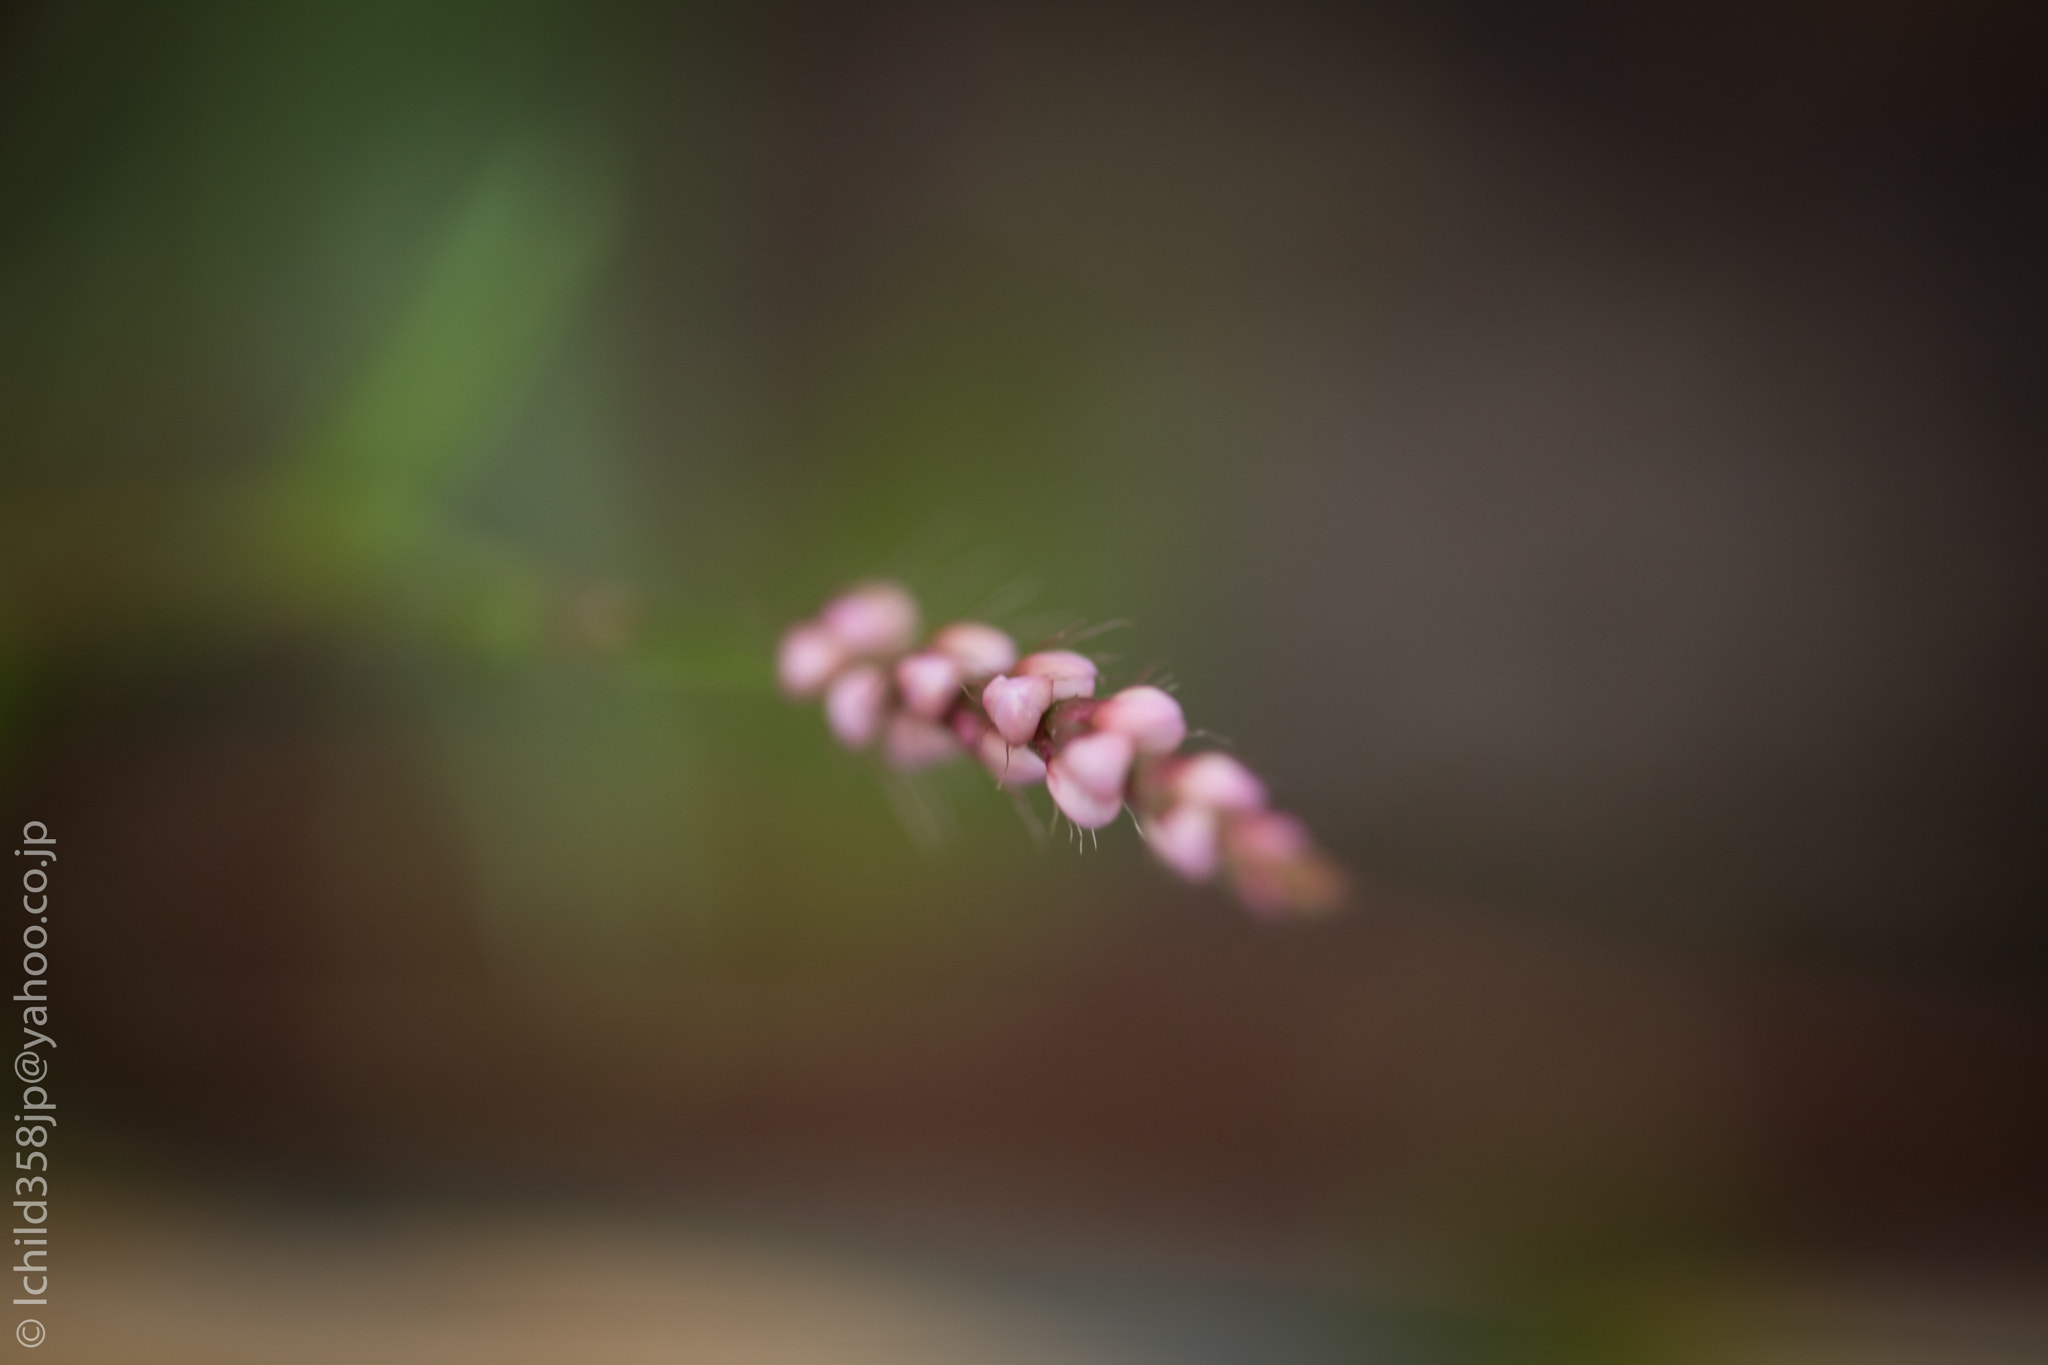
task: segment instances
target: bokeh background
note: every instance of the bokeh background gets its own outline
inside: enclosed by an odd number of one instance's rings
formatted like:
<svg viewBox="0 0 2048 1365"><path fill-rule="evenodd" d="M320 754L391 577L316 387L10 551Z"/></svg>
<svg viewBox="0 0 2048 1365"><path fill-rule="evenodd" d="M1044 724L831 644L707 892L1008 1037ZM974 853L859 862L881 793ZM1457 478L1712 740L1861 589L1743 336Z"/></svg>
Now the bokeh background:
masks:
<svg viewBox="0 0 2048 1365"><path fill-rule="evenodd" d="M2037 7L1991 1L1253 7L355 2L319 5L24 3L0 11L0 806L58 833L56 1255L45 1358L84 1361L2004 1361L2048 1356L2048 560L2042 407L2048 27ZM891 787L769 684L775 634L848 580L879 573L1032 637L1081 621L1130 621L1099 641L1113 676L1155 665L1354 869L1360 894L1340 920L1274 927L1156 873L1124 829L1084 856L1033 839L972 773Z"/></svg>

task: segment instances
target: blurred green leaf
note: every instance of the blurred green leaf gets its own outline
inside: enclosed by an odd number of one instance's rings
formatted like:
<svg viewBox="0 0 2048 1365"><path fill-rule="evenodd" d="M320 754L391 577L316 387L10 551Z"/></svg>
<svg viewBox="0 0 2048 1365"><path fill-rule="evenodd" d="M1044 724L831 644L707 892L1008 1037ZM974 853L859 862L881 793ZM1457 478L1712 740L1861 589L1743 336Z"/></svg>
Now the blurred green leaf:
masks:
<svg viewBox="0 0 2048 1365"><path fill-rule="evenodd" d="M267 550L319 581L352 582L387 571L437 533L443 501L510 418L541 361L559 344L606 256L618 211L609 178L559 144L540 142L510 146L482 169L462 197L403 315L329 418L295 459L274 497Z"/></svg>

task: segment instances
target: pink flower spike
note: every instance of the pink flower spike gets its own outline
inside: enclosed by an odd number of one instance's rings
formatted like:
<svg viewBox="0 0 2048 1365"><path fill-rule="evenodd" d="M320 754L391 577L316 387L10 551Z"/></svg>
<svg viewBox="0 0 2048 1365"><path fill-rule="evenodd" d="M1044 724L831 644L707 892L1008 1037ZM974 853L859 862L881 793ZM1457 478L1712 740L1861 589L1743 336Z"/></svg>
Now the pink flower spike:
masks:
<svg viewBox="0 0 2048 1365"><path fill-rule="evenodd" d="M1028 748L1008 746L994 730L984 730L976 745L977 757L1002 787L1028 786L1044 780L1047 774L1047 766L1037 753Z"/></svg>
<svg viewBox="0 0 2048 1365"><path fill-rule="evenodd" d="M898 663L895 673L897 686L909 711L928 719L940 718L960 694L962 675L959 664L943 653L923 652L908 656Z"/></svg>
<svg viewBox="0 0 2048 1365"><path fill-rule="evenodd" d="M1083 736L1068 743L1048 764L1047 785L1055 803L1078 827L1101 828L1116 819L1124 803L1124 785L1136 752L1128 736L1101 733Z"/></svg>
<svg viewBox="0 0 2048 1365"><path fill-rule="evenodd" d="M1054 650L1035 653L1023 659L1017 666L1017 675L1042 677L1052 681L1054 700L1093 696L1098 672L1095 663L1084 656L1068 651Z"/></svg>
<svg viewBox="0 0 2048 1365"><path fill-rule="evenodd" d="M778 679L784 693L793 698L807 698L817 694L846 660L846 652L832 634L816 623L807 622L792 627L782 636L778 656Z"/></svg>
<svg viewBox="0 0 2048 1365"><path fill-rule="evenodd" d="M886 761L899 770L914 771L951 761L960 755L961 749L951 731L941 724L909 714L900 713L891 717L885 730L883 744Z"/></svg>
<svg viewBox="0 0 2048 1365"><path fill-rule="evenodd" d="M1265 785L1239 762L1227 754L1210 751L1189 757L1175 766L1169 777L1169 789L1175 800L1223 811L1245 812L1264 809L1267 798Z"/></svg>
<svg viewBox="0 0 2048 1365"><path fill-rule="evenodd" d="M1218 817L1212 809L1183 804L1174 806L1155 820L1146 823L1143 830L1148 846L1158 859L1183 879L1199 883L1214 877L1218 863Z"/></svg>
<svg viewBox="0 0 2048 1365"><path fill-rule="evenodd" d="M982 694L983 706L997 731L1008 744L1018 746L1028 743L1034 735L1043 716L1054 700L1054 684L1045 677L1008 677L999 675L987 683Z"/></svg>
<svg viewBox="0 0 2048 1365"><path fill-rule="evenodd" d="M1010 637L999 629L977 622L956 622L940 630L933 639L931 648L955 660L967 678L983 678L1006 672L1017 660L1017 649Z"/></svg>
<svg viewBox="0 0 2048 1365"><path fill-rule="evenodd" d="M850 748L861 749L871 743L881 722L887 698L887 681L880 668L873 665L862 665L842 673L831 685L826 695L825 710L830 728L843 744Z"/></svg>
<svg viewBox="0 0 2048 1365"><path fill-rule="evenodd" d="M1123 734L1131 739L1139 753L1157 755L1172 753L1186 737L1187 727L1181 707L1173 697L1156 687L1138 686L1120 690L1093 712L1092 721L1097 730Z"/></svg>
<svg viewBox="0 0 2048 1365"><path fill-rule="evenodd" d="M920 615L915 599L900 586L884 581L860 586L830 601L819 615L823 625L848 653L858 656L887 656L909 648L917 636Z"/></svg>
<svg viewBox="0 0 2048 1365"><path fill-rule="evenodd" d="M1294 816L1269 809L1266 785L1230 753L1182 750L1190 731L1180 703L1162 688L1140 684L1097 698L1102 681L1095 661L1070 649L1044 649L1020 659L1012 637L980 621L953 621L926 638L916 600L896 583L870 579L838 593L815 618L787 628L778 642L776 673L781 691L794 698L822 697L826 721L837 741L901 772L914 772L971 754L1005 790L1039 836L1044 831L1019 789L1044 781L1058 812L1078 830L1100 830L1131 812L1149 852L1175 876L1194 883L1222 880L1254 915L1278 919L1335 910L1352 896L1348 874ZM895 778L891 794L909 800L917 791ZM915 829L928 825L929 812L906 811Z"/></svg>

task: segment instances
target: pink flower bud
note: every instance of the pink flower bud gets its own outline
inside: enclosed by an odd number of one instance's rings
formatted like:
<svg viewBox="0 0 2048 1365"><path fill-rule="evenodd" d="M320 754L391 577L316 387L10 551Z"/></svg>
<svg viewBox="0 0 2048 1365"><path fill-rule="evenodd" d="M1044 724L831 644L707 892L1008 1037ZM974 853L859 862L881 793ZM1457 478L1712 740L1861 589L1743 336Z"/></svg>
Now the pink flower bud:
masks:
<svg viewBox="0 0 2048 1365"><path fill-rule="evenodd" d="M1156 687L1138 686L1119 690L1092 714L1092 724L1100 731L1124 734L1131 739L1139 753L1157 755L1174 752L1186 737L1187 727L1181 707L1173 697Z"/></svg>
<svg viewBox="0 0 2048 1365"><path fill-rule="evenodd" d="M1276 915L1292 911L1320 911L1334 908L1345 896L1345 877L1328 856L1315 846L1305 826L1293 816L1277 812L1259 812L1234 818L1226 829L1224 841L1235 887L1248 909L1263 915Z"/></svg>
<svg viewBox="0 0 2048 1365"><path fill-rule="evenodd" d="M846 659L845 651L832 634L816 623L807 622L791 627L782 637L778 657L778 676L783 693L793 698L806 698L817 694Z"/></svg>
<svg viewBox="0 0 2048 1365"><path fill-rule="evenodd" d="M939 719L959 696L962 679L961 668L952 658L940 653L923 652L908 656L898 663L895 673L898 688L908 709L917 715L930 719Z"/></svg>
<svg viewBox="0 0 2048 1365"><path fill-rule="evenodd" d="M859 586L828 603L820 614L820 622L849 654L860 656L886 656L907 649L916 638L920 617L915 599L900 586L884 581Z"/></svg>
<svg viewBox="0 0 2048 1365"><path fill-rule="evenodd" d="M1192 756L1174 765L1167 782L1169 792L1176 801L1223 811L1252 811L1264 808L1267 797L1265 786L1239 762L1227 754L1211 751Z"/></svg>
<svg viewBox="0 0 2048 1365"><path fill-rule="evenodd" d="M1232 859L1247 862L1272 863L1293 859L1314 846L1305 825L1296 817L1283 812L1259 812L1233 821L1228 832L1228 845Z"/></svg>
<svg viewBox="0 0 2048 1365"><path fill-rule="evenodd" d="M1215 873L1218 862L1218 817L1212 809L1183 804L1174 806L1157 818L1144 824L1143 832L1150 849L1159 860L1181 877L1192 882L1208 881Z"/></svg>
<svg viewBox="0 0 2048 1365"><path fill-rule="evenodd" d="M1054 650L1035 653L1023 659L1017 666L1017 675L1042 677L1052 681L1054 700L1093 696L1098 670L1093 662L1084 656L1068 651Z"/></svg>
<svg viewBox="0 0 2048 1365"><path fill-rule="evenodd" d="M960 755L961 749L952 732L946 727L931 720L899 712L890 718L884 733L883 747L886 760L892 767L907 771L925 768L950 761Z"/></svg>
<svg viewBox="0 0 2048 1365"><path fill-rule="evenodd" d="M1018 787L1030 785L1046 779L1047 767L1043 759L1030 748L1008 746L993 729L983 731L976 744L977 757L1002 787Z"/></svg>
<svg viewBox="0 0 2048 1365"><path fill-rule="evenodd" d="M954 734L963 748L971 750L976 748L985 734L991 733L991 726L982 714L970 707L961 707L952 712L949 721Z"/></svg>
<svg viewBox="0 0 2048 1365"><path fill-rule="evenodd" d="M1017 647L1007 634L991 626L976 622L956 622L940 630L932 641L932 648L958 662L966 678L975 679L988 677L1007 671L1017 660Z"/></svg>
<svg viewBox="0 0 2048 1365"><path fill-rule="evenodd" d="M825 709L830 728L843 744L852 749L865 748L873 739L882 719L888 691L887 681L880 668L873 665L861 665L842 673L832 683L826 694Z"/></svg>
<svg viewBox="0 0 2048 1365"><path fill-rule="evenodd" d="M997 731L1008 744L1019 746L1027 744L1035 733L1044 714L1054 700L1054 685L1049 678L1030 676L1008 677L999 675L987 682L982 695L983 706Z"/></svg>
<svg viewBox="0 0 2048 1365"><path fill-rule="evenodd" d="M1102 733L1083 736L1068 743L1048 764L1047 785L1054 802L1075 824L1084 828L1100 828L1112 822L1123 809L1124 785L1136 752L1128 736Z"/></svg>

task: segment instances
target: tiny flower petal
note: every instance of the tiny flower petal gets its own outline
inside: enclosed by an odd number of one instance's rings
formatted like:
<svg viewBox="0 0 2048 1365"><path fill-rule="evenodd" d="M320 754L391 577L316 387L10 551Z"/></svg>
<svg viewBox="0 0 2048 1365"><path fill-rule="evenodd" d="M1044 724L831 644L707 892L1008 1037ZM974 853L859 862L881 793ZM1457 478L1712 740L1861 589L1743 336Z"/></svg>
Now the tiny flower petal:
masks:
<svg viewBox="0 0 2048 1365"><path fill-rule="evenodd" d="M1297 817L1281 812L1259 812L1232 821L1227 836L1229 852L1234 860L1268 863L1283 861L1299 856L1314 845L1305 825Z"/></svg>
<svg viewBox="0 0 2048 1365"><path fill-rule="evenodd" d="M916 601L906 590L892 583L878 582L855 588L828 603L819 616L822 624L851 655L882 656L906 650L918 636L919 614Z"/></svg>
<svg viewBox="0 0 2048 1365"><path fill-rule="evenodd" d="M1205 806L1222 811L1254 811L1264 808L1267 796L1264 784L1239 762L1228 755L1213 751L1194 755L1175 765L1168 779L1169 791L1177 801Z"/></svg>
<svg viewBox="0 0 2048 1365"><path fill-rule="evenodd" d="M815 695L846 660L846 652L831 633L815 623L806 622L790 628L782 638L778 655L778 677L783 693L793 698L805 698Z"/></svg>
<svg viewBox="0 0 2048 1365"><path fill-rule="evenodd" d="M1334 862L1315 846L1306 829L1297 818L1279 812L1261 812L1233 818L1225 832L1225 845L1235 889L1248 908L1261 915L1330 910L1343 902L1347 880Z"/></svg>
<svg viewBox="0 0 2048 1365"><path fill-rule="evenodd" d="M942 716L960 694L962 675L960 664L946 655L932 651L910 655L898 663L895 674L898 688L908 709L917 715L931 720Z"/></svg>
<svg viewBox="0 0 2048 1365"><path fill-rule="evenodd" d="M1233 866L1233 886L1245 907L1261 917L1277 917L1287 910L1290 902L1284 870L1276 865L1248 864Z"/></svg>
<svg viewBox="0 0 2048 1365"><path fill-rule="evenodd" d="M977 757L1002 787L1018 787L1031 785L1044 780L1047 774L1047 766L1037 753L1028 748L1008 746L993 729L983 731L976 745Z"/></svg>
<svg viewBox="0 0 2048 1365"><path fill-rule="evenodd" d="M1173 697L1156 687L1137 686L1124 689L1113 695L1093 713L1092 722L1097 730L1123 734L1130 738L1140 753L1156 755L1174 752L1186 737L1187 727L1181 707Z"/></svg>
<svg viewBox="0 0 2048 1365"><path fill-rule="evenodd" d="M1030 741L1046 711L1054 699L1054 686L1051 680L1043 677L1007 677L998 675L987 683L982 694L983 706L997 731L1008 744L1020 746Z"/></svg>
<svg viewBox="0 0 2048 1365"><path fill-rule="evenodd" d="M979 622L956 622L940 630L931 642L933 649L952 658L969 678L982 678L1006 672L1017 660L1017 649L1011 638L999 629Z"/></svg>
<svg viewBox="0 0 2048 1365"><path fill-rule="evenodd" d="M862 665L842 673L831 685L826 695L825 709L829 725L835 735L849 748L860 749L871 743L881 722L887 697L887 681L880 668L873 665Z"/></svg>
<svg viewBox="0 0 2048 1365"><path fill-rule="evenodd" d="M1122 796L1103 797L1074 782L1056 761L1047 768L1046 783L1055 805L1077 826L1090 829L1099 829L1113 822L1122 811Z"/></svg>
<svg viewBox="0 0 2048 1365"><path fill-rule="evenodd" d="M1047 784L1056 804L1076 824L1086 828L1098 828L1114 821L1124 803L1124 785L1134 757L1134 747L1127 736L1112 734L1091 734L1069 742L1048 765Z"/></svg>
<svg viewBox="0 0 2048 1365"><path fill-rule="evenodd" d="M1192 882L1208 881L1215 873L1218 862L1218 817L1212 809L1183 804L1173 807L1156 819L1146 823L1143 830L1148 846L1158 859L1182 878Z"/></svg>
<svg viewBox="0 0 2048 1365"><path fill-rule="evenodd" d="M1112 734L1092 734L1070 741L1053 760L1063 767L1071 778L1100 795L1121 797L1135 754L1135 747L1127 736Z"/></svg>
<svg viewBox="0 0 2048 1365"><path fill-rule="evenodd" d="M960 707L952 713L949 720L954 733L962 747L971 750L976 748L984 735L993 732L988 722L978 711L970 707Z"/></svg>
<svg viewBox="0 0 2048 1365"><path fill-rule="evenodd" d="M884 734L884 756L891 766L907 772L951 761L960 755L961 749L952 732L946 727L934 721L899 712L890 718Z"/></svg>
<svg viewBox="0 0 2048 1365"><path fill-rule="evenodd" d="M1022 660L1017 666L1019 676L1034 676L1047 678L1052 682L1054 700L1078 697L1093 697L1098 671L1094 662L1082 655L1068 651L1055 650L1035 653Z"/></svg>
<svg viewBox="0 0 2048 1365"><path fill-rule="evenodd" d="M1070 741L1055 757L1054 762L1062 766L1070 778L1100 795L1121 797L1135 754L1135 747L1127 736L1115 734L1091 734Z"/></svg>

